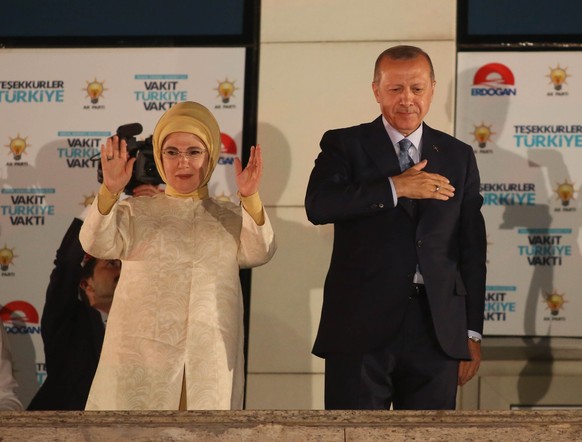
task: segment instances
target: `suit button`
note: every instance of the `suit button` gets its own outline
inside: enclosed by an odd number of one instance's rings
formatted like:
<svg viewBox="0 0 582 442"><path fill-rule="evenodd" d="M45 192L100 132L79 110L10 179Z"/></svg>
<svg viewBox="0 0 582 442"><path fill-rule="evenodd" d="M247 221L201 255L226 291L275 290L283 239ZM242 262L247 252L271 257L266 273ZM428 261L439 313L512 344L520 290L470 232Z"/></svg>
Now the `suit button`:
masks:
<svg viewBox="0 0 582 442"><path fill-rule="evenodd" d="M422 245L423 243L423 242L422 240L418 240L416 244L419 249Z"/></svg>
<svg viewBox="0 0 582 442"><path fill-rule="evenodd" d="M383 203L379 203L378 206L380 208L384 208L384 204Z"/></svg>
<svg viewBox="0 0 582 442"><path fill-rule="evenodd" d="M377 204L373 204L370 206L372 209L376 209L378 207Z"/></svg>

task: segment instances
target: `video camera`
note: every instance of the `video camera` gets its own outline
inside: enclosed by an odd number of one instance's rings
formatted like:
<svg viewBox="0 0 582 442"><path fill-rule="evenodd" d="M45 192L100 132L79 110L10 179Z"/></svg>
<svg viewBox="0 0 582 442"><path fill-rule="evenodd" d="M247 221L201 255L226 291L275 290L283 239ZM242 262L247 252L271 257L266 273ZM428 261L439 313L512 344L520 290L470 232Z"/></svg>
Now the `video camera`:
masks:
<svg viewBox="0 0 582 442"><path fill-rule="evenodd" d="M159 185L163 182L156 168L153 152L152 136L151 135L142 141L137 141L135 136L140 134L143 129L141 124L137 123L123 125L118 127L116 133L120 140L125 140L127 144L127 150L130 158L136 156L136 161L133 168L132 176L124 191L126 194L131 195L135 187L141 184L146 184ZM98 182L103 183L103 173L101 163L99 161L98 170Z"/></svg>

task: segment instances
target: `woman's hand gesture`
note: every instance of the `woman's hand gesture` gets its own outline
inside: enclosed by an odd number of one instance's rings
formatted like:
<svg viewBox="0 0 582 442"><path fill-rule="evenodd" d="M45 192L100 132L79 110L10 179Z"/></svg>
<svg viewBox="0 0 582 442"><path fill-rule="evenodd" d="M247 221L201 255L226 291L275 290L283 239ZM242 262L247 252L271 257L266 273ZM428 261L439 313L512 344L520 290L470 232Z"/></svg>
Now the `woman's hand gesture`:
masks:
<svg viewBox="0 0 582 442"><path fill-rule="evenodd" d="M250 157L246 167L243 170L241 162L239 158L235 158L234 163L237 187L242 196L247 197L257 192L258 192L263 166L261 148L257 143L257 146L251 146Z"/></svg>
<svg viewBox="0 0 582 442"><path fill-rule="evenodd" d="M103 174L103 183L112 194L118 194L122 192L131 179L133 166L137 158L130 158L127 149L127 144L125 140L119 141L119 137L116 135L107 139L106 145L101 145L101 162Z"/></svg>

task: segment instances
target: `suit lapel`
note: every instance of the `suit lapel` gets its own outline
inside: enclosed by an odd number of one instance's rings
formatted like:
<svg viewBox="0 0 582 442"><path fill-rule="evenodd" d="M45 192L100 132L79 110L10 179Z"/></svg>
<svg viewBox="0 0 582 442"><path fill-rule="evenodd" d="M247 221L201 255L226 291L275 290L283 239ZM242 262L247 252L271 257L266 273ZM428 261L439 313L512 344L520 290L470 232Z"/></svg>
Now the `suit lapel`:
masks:
<svg viewBox="0 0 582 442"><path fill-rule="evenodd" d="M427 172L436 173L440 170L440 165L442 154L441 155L442 147L436 142L436 138L433 131L430 127L423 123L422 152L421 159L424 160L424 159L428 160L428 164L425 169Z"/></svg>
<svg viewBox="0 0 582 442"><path fill-rule="evenodd" d="M362 135L362 147L381 171L382 175L389 176L399 173L400 168L397 156L392 143L387 133L380 116L375 120L368 124ZM433 172L440 169L441 148L436 141L433 129L423 123L422 152L422 159L427 159L429 163L427 171Z"/></svg>
<svg viewBox="0 0 582 442"><path fill-rule="evenodd" d="M386 131L381 116L369 124L362 138L362 147L371 158L373 162L380 171L382 176L388 177L400 174L400 165L393 144ZM406 212L411 219L416 220L416 202L406 198L399 198L398 206Z"/></svg>
<svg viewBox="0 0 582 442"><path fill-rule="evenodd" d="M392 142L389 137L382 121L381 116L369 124L362 137L362 147L372 160L383 176L389 177L399 172L400 168L397 155L396 154Z"/></svg>
<svg viewBox="0 0 582 442"><path fill-rule="evenodd" d="M400 167L396 153L382 121L381 116L376 119L367 125L362 137L362 147L372 160L383 176L389 177L400 173ZM433 173L438 173L441 169L441 161L443 161L442 147L437 143L437 139L432 128L423 123L422 150L421 160L428 159L428 166L423 170ZM417 208L421 209L426 204L426 200L413 201L407 198L400 198L399 204L414 221L418 217Z"/></svg>
<svg viewBox="0 0 582 442"><path fill-rule="evenodd" d="M444 152L444 146L440 146L435 135L435 133L432 128L423 123L422 150L421 160L428 160L428 163L424 170L424 171L432 173L441 173L442 167L442 161L445 161ZM421 217L424 210L428 205L431 200L423 199L425 200L419 200L419 217Z"/></svg>

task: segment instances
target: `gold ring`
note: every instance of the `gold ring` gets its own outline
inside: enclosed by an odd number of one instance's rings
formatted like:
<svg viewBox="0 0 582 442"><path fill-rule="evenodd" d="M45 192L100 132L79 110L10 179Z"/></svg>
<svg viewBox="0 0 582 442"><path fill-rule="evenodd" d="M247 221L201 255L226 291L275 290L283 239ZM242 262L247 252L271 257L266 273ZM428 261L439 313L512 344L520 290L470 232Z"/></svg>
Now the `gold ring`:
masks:
<svg viewBox="0 0 582 442"><path fill-rule="evenodd" d="M112 160L113 158L113 156L107 156L106 159L108 161Z"/></svg>
<svg viewBox="0 0 582 442"><path fill-rule="evenodd" d="M440 186L436 185L435 184L435 188L434 192L438 192L440 190Z"/></svg>

